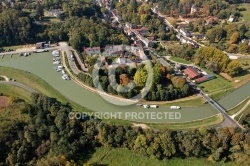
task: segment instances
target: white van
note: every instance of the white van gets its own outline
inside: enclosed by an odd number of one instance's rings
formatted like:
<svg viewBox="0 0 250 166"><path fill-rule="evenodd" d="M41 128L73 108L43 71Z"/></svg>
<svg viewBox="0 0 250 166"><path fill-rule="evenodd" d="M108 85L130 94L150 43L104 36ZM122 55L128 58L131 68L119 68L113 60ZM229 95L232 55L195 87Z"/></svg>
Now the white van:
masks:
<svg viewBox="0 0 250 166"><path fill-rule="evenodd" d="M180 109L182 107L178 106L171 106L170 109Z"/></svg>

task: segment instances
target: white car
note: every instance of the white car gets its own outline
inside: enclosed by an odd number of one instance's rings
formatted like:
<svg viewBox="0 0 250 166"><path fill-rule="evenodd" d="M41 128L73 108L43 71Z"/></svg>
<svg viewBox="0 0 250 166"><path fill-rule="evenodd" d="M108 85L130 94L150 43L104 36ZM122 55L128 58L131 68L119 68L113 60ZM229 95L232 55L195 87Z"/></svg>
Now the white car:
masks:
<svg viewBox="0 0 250 166"><path fill-rule="evenodd" d="M139 103L137 104L135 105L137 106L142 106L144 105Z"/></svg>
<svg viewBox="0 0 250 166"><path fill-rule="evenodd" d="M150 108L150 106L148 105L143 105L144 108Z"/></svg>
<svg viewBox="0 0 250 166"><path fill-rule="evenodd" d="M63 74L67 73L63 70L61 70L62 74Z"/></svg>

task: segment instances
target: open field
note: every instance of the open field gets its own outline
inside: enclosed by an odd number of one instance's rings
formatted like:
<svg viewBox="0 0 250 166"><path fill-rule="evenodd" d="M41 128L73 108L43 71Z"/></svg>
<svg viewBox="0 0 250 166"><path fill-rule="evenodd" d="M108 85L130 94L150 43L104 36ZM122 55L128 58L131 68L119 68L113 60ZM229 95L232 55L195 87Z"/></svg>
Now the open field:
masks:
<svg viewBox="0 0 250 166"><path fill-rule="evenodd" d="M207 93L211 93L222 90L227 89L232 87L231 82L228 81L220 76L216 75L218 77L214 79L200 84L198 85L203 91Z"/></svg>
<svg viewBox="0 0 250 166"><path fill-rule="evenodd" d="M136 104L125 106L113 105L102 98L99 94L93 93L85 89L72 81L66 81L62 80L61 76L62 74L57 72L53 69L51 53L46 53L33 54L28 57L5 57L2 59L0 59L0 66L7 66L12 67L26 71L20 71L8 68L0 67L0 74L16 79L17 81L29 86L51 97L55 97L64 102L71 101L79 105L87 108L94 111L99 112L110 112L112 113L119 112L123 115L118 119L123 119L144 123L179 123L197 120L198 119L203 119L219 113L210 106L198 107L184 107L180 110L172 110L166 106L161 106L157 109L145 109L142 107L138 107L134 105ZM177 111L181 113L181 119L167 119L163 118L161 119L147 118L146 114L153 112L159 113L163 114L167 112L177 112ZM141 113L141 117L133 117L129 115L126 117L125 113L128 112L137 114ZM31 72L37 76L32 75ZM43 80L39 79L40 76ZM119 102L123 102L122 100ZM66 98L62 97L65 96Z"/></svg>
<svg viewBox="0 0 250 166"><path fill-rule="evenodd" d="M245 10L247 11L243 11L241 12L243 16L244 21L250 21L250 4L243 4L239 5L239 7L247 9Z"/></svg>
<svg viewBox="0 0 250 166"><path fill-rule="evenodd" d="M189 64L193 63L182 58L172 56L171 55L170 60L174 60L173 61L185 64Z"/></svg>
<svg viewBox="0 0 250 166"><path fill-rule="evenodd" d="M87 162L89 164L103 165L122 166L175 166L226 166L232 166L236 164L234 163L219 163L221 162L216 163L210 162L205 158L189 158L185 159L177 158L173 158L170 160L159 160L152 157L143 156L129 150L120 148L114 149L112 149L104 147L99 147L101 148L97 148L95 152L87 159L83 162Z"/></svg>

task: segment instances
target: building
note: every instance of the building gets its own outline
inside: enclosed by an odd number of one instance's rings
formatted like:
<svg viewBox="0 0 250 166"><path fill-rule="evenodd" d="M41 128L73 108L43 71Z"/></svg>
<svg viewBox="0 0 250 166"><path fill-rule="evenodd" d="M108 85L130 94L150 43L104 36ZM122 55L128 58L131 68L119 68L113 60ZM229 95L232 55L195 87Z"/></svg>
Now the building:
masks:
<svg viewBox="0 0 250 166"><path fill-rule="evenodd" d="M195 4L193 4L191 8L190 14L192 15L193 14L198 11L198 10Z"/></svg>
<svg viewBox="0 0 250 166"><path fill-rule="evenodd" d="M45 48L46 42L40 42L36 43L36 49L41 49Z"/></svg>
<svg viewBox="0 0 250 166"><path fill-rule="evenodd" d="M153 10L154 13L158 13L158 5L154 7Z"/></svg>
<svg viewBox="0 0 250 166"><path fill-rule="evenodd" d="M184 73L188 78L193 80L198 78L202 76L201 75L195 68L191 67L187 67L184 71Z"/></svg>
<svg viewBox="0 0 250 166"><path fill-rule="evenodd" d="M52 9L48 11L48 15L52 17L59 17L62 12L60 9Z"/></svg>
<svg viewBox="0 0 250 166"><path fill-rule="evenodd" d="M194 82L198 84L201 83L211 80L215 78L215 76L211 74L207 74L209 75L206 75L202 77L195 79Z"/></svg>
<svg viewBox="0 0 250 166"><path fill-rule="evenodd" d="M150 33L149 30L145 27L141 25L134 25L136 26L132 26L131 29L131 30L140 34L143 36L147 36L151 34Z"/></svg>
<svg viewBox="0 0 250 166"><path fill-rule="evenodd" d="M101 52L101 51L100 47L84 47L84 54L89 55L96 54L100 54Z"/></svg>
<svg viewBox="0 0 250 166"><path fill-rule="evenodd" d="M185 29L181 28L180 31L180 32L183 36L190 37L191 37L191 33Z"/></svg>
<svg viewBox="0 0 250 166"><path fill-rule="evenodd" d="M230 15L229 19L227 20L230 22L234 22L235 18L235 16L234 15Z"/></svg>
<svg viewBox="0 0 250 166"><path fill-rule="evenodd" d="M117 22L120 22L122 19L120 14L118 10L114 9L115 10L111 10L113 11L111 12L114 18Z"/></svg>

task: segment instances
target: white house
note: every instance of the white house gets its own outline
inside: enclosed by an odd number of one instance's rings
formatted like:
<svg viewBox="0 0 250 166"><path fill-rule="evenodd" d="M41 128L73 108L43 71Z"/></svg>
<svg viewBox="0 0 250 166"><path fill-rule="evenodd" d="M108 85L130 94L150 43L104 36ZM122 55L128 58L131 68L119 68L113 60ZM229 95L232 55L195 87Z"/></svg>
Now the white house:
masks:
<svg viewBox="0 0 250 166"><path fill-rule="evenodd" d="M197 12L198 9L197 9L196 5L193 4L191 8L191 10L190 14L195 14L193 13Z"/></svg>
<svg viewBox="0 0 250 166"><path fill-rule="evenodd" d="M234 15L230 15L229 19L227 20L230 22L234 22L235 16Z"/></svg>

